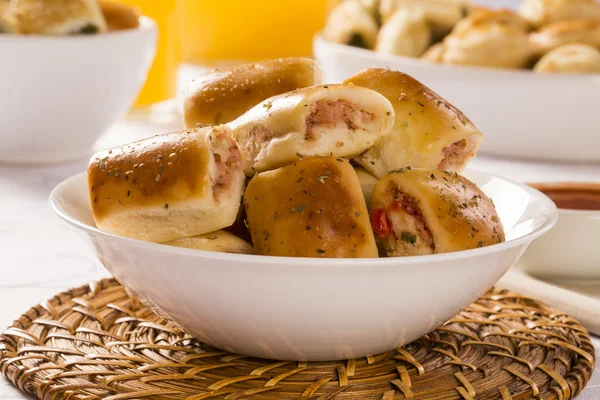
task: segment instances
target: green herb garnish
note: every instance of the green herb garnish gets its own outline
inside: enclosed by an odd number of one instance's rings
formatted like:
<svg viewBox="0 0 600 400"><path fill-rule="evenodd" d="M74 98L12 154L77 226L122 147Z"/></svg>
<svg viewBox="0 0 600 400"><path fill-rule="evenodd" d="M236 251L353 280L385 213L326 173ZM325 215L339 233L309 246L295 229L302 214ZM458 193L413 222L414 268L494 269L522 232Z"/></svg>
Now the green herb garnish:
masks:
<svg viewBox="0 0 600 400"><path fill-rule="evenodd" d="M306 204L301 204L301 205L291 208L290 210L295 213L302 213L305 209L307 207Z"/></svg>
<svg viewBox="0 0 600 400"><path fill-rule="evenodd" d="M414 246L416 245L417 238L415 234L408 232L402 232L401 235L400 239L405 242Z"/></svg>

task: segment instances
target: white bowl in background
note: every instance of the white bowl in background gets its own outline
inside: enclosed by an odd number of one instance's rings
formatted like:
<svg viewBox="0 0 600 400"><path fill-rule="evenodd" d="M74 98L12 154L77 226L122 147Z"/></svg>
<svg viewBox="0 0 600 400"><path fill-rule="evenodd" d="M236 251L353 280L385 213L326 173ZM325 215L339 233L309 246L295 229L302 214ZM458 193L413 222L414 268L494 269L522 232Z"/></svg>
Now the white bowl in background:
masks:
<svg viewBox="0 0 600 400"><path fill-rule="evenodd" d="M99 259L118 280L161 316L176 323L199 340L228 351L265 358L310 361L343 359L381 353L410 342L435 329L487 291L516 262L532 241L550 229L556 223L557 211L551 200L535 189L482 173L470 172L465 175L476 182L487 195L493 198L507 235L507 242L478 249L445 254L400 258L362 259L318 259L226 254L178 248L120 237L97 230L91 215L86 175L79 174L59 184L51 194L50 203L57 214L88 236Z"/></svg>
<svg viewBox="0 0 600 400"><path fill-rule="evenodd" d="M593 281L600 282L600 210L578 210L558 208L559 221L550 232L532 245L519 261L519 266L533 276L548 280L564 282ZM600 197L600 184L588 183L541 183L534 186L543 187L549 190L553 188L570 188L596 192Z"/></svg>
<svg viewBox="0 0 600 400"><path fill-rule="evenodd" d="M481 152L487 154L526 158L587 161L600 161L600 113L597 108L600 103L600 75L576 75L538 74L525 70L498 69L436 64L413 58L379 54L372 51L325 41L319 33L314 39L314 52L316 60L323 66L325 83L337 83L367 68L388 68L404 72L416 78L448 100L462 111L473 121L484 134Z"/></svg>
<svg viewBox="0 0 600 400"><path fill-rule="evenodd" d="M0 46L2 53L0 67L0 161L22 163L45 163L63 161L88 155L92 150L94 143L132 104L145 80L155 53L157 34L156 24L150 18L142 17L138 28L95 35L66 36L0 35Z"/></svg>

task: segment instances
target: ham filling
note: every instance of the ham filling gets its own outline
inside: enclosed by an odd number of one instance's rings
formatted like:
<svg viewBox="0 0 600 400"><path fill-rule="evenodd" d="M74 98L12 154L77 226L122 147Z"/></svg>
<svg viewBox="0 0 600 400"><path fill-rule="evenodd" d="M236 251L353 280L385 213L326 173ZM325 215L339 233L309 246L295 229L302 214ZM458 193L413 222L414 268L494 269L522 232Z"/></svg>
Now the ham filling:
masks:
<svg viewBox="0 0 600 400"><path fill-rule="evenodd" d="M232 142L229 138L219 138L219 144L220 148L213 148L213 155L216 167L216 172L215 177L213 180L213 197L218 201L222 195L230 189L232 182L231 183L232 171L241 166L242 160L241 154L236 144Z"/></svg>
<svg viewBox="0 0 600 400"><path fill-rule="evenodd" d="M395 200L385 209L377 209L373 214L373 228L377 236L387 244L388 255L399 256L425 255L434 253L435 247L433 237L415 200L409 196L403 193L397 193Z"/></svg>
<svg viewBox="0 0 600 400"><path fill-rule="evenodd" d="M323 126L328 128L340 126L344 126L348 129L353 131L357 129L361 129L364 125L372 122L375 118L373 114L363 110L357 105L344 100L329 101L325 100L319 100L314 105L307 119L305 140L316 140L315 129Z"/></svg>
<svg viewBox="0 0 600 400"><path fill-rule="evenodd" d="M474 155L473 149L469 148L466 138L445 147L442 151L443 160L438 165L438 170L455 172L456 171L461 171L464 167L467 161L471 159Z"/></svg>

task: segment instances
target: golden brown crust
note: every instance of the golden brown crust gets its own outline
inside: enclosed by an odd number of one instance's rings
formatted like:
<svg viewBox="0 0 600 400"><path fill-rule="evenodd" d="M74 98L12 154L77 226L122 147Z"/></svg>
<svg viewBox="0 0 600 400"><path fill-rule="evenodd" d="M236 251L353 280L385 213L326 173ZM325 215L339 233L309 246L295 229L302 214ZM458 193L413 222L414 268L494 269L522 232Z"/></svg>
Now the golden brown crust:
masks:
<svg viewBox="0 0 600 400"><path fill-rule="evenodd" d="M422 12L435 29L441 32L448 32L468 11L468 1L464 0L382 0L380 6L380 11L382 19L384 23L393 16L396 11L400 9L408 9Z"/></svg>
<svg viewBox="0 0 600 400"><path fill-rule="evenodd" d="M600 19L600 4L595 0L524 0L520 6L519 12L529 23L538 28L556 22L561 21L583 19Z"/></svg>
<svg viewBox="0 0 600 400"><path fill-rule="evenodd" d="M99 0L100 6L108 27L108 31L114 31L137 28L140 24L141 13L139 9L113 0Z"/></svg>
<svg viewBox="0 0 600 400"><path fill-rule="evenodd" d="M545 54L534 67L534 71L540 73L600 73L600 50L591 46L583 44L567 44L559 47Z"/></svg>
<svg viewBox="0 0 600 400"><path fill-rule="evenodd" d="M96 0L13 0L12 5L13 15L19 28L19 33L30 34L67 34L90 33L101 33L107 30L106 23L99 6Z"/></svg>
<svg viewBox="0 0 600 400"><path fill-rule="evenodd" d="M235 220L239 210L244 181L240 152L228 129L220 126L160 135L127 145L101 152L92 158L88 170L89 191L92 213L97 226L105 231L127 237L155 242L163 242L203 234L230 226Z"/></svg>
<svg viewBox="0 0 600 400"><path fill-rule="evenodd" d="M354 258L377 257L377 250L370 224L366 206L357 176L349 162L343 158L326 157L306 159L284 167L257 175L250 181L244 196L244 202L254 246L258 254L280 256L336 258Z"/></svg>
<svg viewBox="0 0 600 400"><path fill-rule="evenodd" d="M558 47L568 44L586 44L595 47L600 47L600 21L586 20L571 20L558 22L552 24L544 27L538 31L530 35L531 40L539 54L544 54Z"/></svg>
<svg viewBox="0 0 600 400"><path fill-rule="evenodd" d="M445 49L440 62L451 64L511 68L523 68L528 64L534 52L528 36L528 24L519 16L508 10L483 10L474 13L460 21L443 41Z"/></svg>
<svg viewBox="0 0 600 400"><path fill-rule="evenodd" d="M12 14L11 1L7 0L0 0L0 34L5 33L17 33L17 28Z"/></svg>
<svg viewBox="0 0 600 400"><path fill-rule="evenodd" d="M117 148L97 153L91 160L88 170L88 180L94 218L99 219L117 210L122 210L131 207L164 205L191 197L202 196L211 191L211 181L198 178L208 175L209 153L198 143L198 139L193 130L182 132L176 132L157 136Z"/></svg>
<svg viewBox="0 0 600 400"><path fill-rule="evenodd" d="M508 26L512 26L526 31L530 29L531 27L528 22L515 12L507 9L481 9L476 11L475 11L467 17L461 20L455 27L452 34L459 36L468 33L469 29L474 28L492 23Z"/></svg>
<svg viewBox="0 0 600 400"><path fill-rule="evenodd" d="M448 170L461 171L475 154L482 140L482 135L472 122L459 110L417 80L406 74L386 69L368 69L346 80L344 84L352 84L369 88L380 93L390 101L395 111L395 122L391 133L356 159L363 167L376 176L381 177L394 170L409 166L417 168L438 168L444 157L444 148L464 139L466 144L464 160Z"/></svg>
<svg viewBox="0 0 600 400"><path fill-rule="evenodd" d="M267 98L301 88L318 84L321 79L321 72L314 60L303 58L284 58L239 66L227 69L218 69L202 74L190 83L183 103L184 118L186 127L192 128L199 124L216 124L230 122Z"/></svg>
<svg viewBox="0 0 600 400"><path fill-rule="evenodd" d="M504 231L492 201L473 183L460 175L436 170L406 169L389 174L381 179L375 188L371 203L371 210L388 209L393 203L398 193L406 194L416 201L417 206L422 214L426 225L433 237L434 253L445 253L487 246L505 241ZM377 236L379 242L390 255L394 255L394 242L400 240L392 236L385 240Z"/></svg>

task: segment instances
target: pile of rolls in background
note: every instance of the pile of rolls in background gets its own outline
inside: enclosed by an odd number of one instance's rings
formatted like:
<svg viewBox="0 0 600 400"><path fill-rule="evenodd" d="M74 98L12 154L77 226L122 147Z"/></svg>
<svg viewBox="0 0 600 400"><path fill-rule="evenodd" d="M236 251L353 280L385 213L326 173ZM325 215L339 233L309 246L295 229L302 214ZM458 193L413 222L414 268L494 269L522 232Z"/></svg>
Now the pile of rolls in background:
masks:
<svg viewBox="0 0 600 400"><path fill-rule="evenodd" d="M436 63L500 68L531 69L539 73L600 73L600 4L593 0L524 0L520 2L504 2L513 8L487 8L497 2L471 3L465 0L345 0L338 5L330 15L323 35L326 40L373 50L379 53L417 58Z"/></svg>

